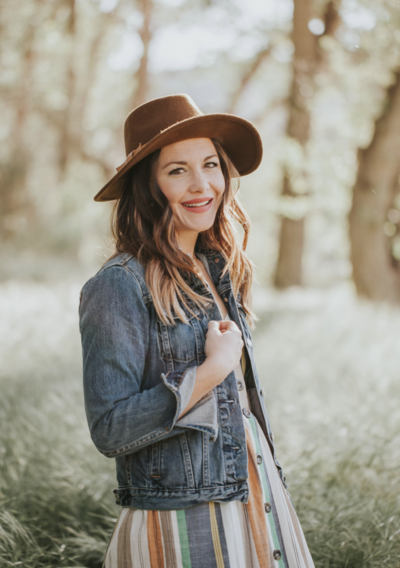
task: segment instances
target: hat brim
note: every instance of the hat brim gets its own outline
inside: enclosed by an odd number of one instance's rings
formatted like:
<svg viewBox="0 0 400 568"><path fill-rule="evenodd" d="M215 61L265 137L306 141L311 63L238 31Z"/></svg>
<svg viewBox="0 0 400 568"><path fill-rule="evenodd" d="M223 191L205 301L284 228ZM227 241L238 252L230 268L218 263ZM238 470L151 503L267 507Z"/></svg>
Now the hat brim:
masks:
<svg viewBox="0 0 400 568"><path fill-rule="evenodd" d="M204 137L218 140L228 155L237 170L241 176L247 175L255 171L261 162L263 152L261 139L257 130L249 121L227 113L219 113L196 116L179 122L162 131L140 149L94 197L95 201L108 201L117 199L121 197L129 178L127 174L131 168L148 155L164 146L187 139Z"/></svg>

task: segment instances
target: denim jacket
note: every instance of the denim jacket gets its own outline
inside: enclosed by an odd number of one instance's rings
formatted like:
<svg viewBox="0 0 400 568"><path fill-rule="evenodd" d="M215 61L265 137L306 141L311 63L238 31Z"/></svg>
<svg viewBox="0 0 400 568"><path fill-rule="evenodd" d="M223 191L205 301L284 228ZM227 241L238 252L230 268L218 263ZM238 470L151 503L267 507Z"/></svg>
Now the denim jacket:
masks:
<svg viewBox="0 0 400 568"><path fill-rule="evenodd" d="M148 510L165 510L180 509L210 501L224 502L232 500L248 502L248 467L244 421L250 410L258 420L268 441L283 482L282 470L276 459L272 435L254 360L252 339L240 298L234 298L229 271L221 277L225 261L219 252L196 247L195 253L205 264L220 296L226 304L230 317L241 330L245 346L246 370L245 378L251 407L241 411L237 382L233 371L216 387L180 418L193 392L197 367L205 361L205 340L209 321L222 319L218 307L214 301L204 314L192 304L195 316L186 311L189 323L183 323L176 317L174 326L166 326L157 316L150 293L146 285L144 268L133 256L123 253L109 261L82 288L80 306L80 327L82 342L85 409L93 442L101 453L116 460L118 488L114 490L117 504ZM192 289L200 294L213 298L211 290L197 277L188 273L184 277Z"/></svg>

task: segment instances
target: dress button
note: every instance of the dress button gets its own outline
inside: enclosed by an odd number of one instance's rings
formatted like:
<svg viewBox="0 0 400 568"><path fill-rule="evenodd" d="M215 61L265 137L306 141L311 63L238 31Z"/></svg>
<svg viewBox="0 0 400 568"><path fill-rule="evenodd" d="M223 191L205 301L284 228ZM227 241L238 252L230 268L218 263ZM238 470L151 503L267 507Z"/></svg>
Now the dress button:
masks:
<svg viewBox="0 0 400 568"><path fill-rule="evenodd" d="M264 504L264 508L266 513L270 513L271 511L271 507L270 502L269 504L268 502Z"/></svg>
<svg viewBox="0 0 400 568"><path fill-rule="evenodd" d="M237 384L238 390L240 391L244 389L244 385L242 381L238 381Z"/></svg>
<svg viewBox="0 0 400 568"><path fill-rule="evenodd" d="M250 338L247 338L247 343L250 348L252 346L252 342Z"/></svg>
<svg viewBox="0 0 400 568"><path fill-rule="evenodd" d="M278 561L279 560L281 559L281 551L277 549L273 551L273 555L274 559Z"/></svg>
<svg viewBox="0 0 400 568"><path fill-rule="evenodd" d="M263 460L261 455L259 453L257 456L257 463L258 465L262 464L262 462Z"/></svg>
<svg viewBox="0 0 400 568"><path fill-rule="evenodd" d="M242 412L245 417L250 418L251 414L250 410L247 408L243 408Z"/></svg>

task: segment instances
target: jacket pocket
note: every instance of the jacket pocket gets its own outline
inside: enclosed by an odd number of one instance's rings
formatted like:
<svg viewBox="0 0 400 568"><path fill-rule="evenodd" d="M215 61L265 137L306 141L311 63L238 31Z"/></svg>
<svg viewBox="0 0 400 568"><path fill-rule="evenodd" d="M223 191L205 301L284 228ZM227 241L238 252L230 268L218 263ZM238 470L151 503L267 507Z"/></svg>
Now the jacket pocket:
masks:
<svg viewBox="0 0 400 568"><path fill-rule="evenodd" d="M189 437L196 440L195 445L201 449L201 432L194 432L188 435L184 432L164 441L156 442L126 457L126 464L128 484L130 489L136 488L150 490L173 491L192 488L196 486L195 479L196 475L195 468L201 466L201 452L197 457L198 464L193 462L193 448Z"/></svg>
<svg viewBox="0 0 400 568"><path fill-rule="evenodd" d="M168 326L158 320L158 334L161 357L165 360L176 363L182 363L187 364L197 359L197 348L199 340L197 336L197 329L195 323L195 316L191 316L188 321L187 325L177 318L174 319L175 326Z"/></svg>

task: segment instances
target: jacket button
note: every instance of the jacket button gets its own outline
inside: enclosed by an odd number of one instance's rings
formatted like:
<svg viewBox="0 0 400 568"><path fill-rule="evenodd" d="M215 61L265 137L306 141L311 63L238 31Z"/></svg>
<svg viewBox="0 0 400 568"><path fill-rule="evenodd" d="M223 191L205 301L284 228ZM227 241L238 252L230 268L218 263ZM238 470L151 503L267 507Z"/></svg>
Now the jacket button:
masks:
<svg viewBox="0 0 400 568"><path fill-rule="evenodd" d="M116 493L115 500L115 501L117 504L120 503L120 496L117 494Z"/></svg>
<svg viewBox="0 0 400 568"><path fill-rule="evenodd" d="M272 431L269 435L269 437L272 443L273 439L274 441L274 436Z"/></svg>
<svg viewBox="0 0 400 568"><path fill-rule="evenodd" d="M265 389L265 387L262 387L260 390L260 395L264 397Z"/></svg>
<svg viewBox="0 0 400 568"><path fill-rule="evenodd" d="M268 502L264 504L264 508L266 513L270 513L271 511L271 507L270 502L269 504Z"/></svg>
<svg viewBox="0 0 400 568"><path fill-rule="evenodd" d="M259 454L258 453L256 460L257 458L257 464L261 465L259 464L261 464L263 460L261 455Z"/></svg>
<svg viewBox="0 0 400 568"><path fill-rule="evenodd" d="M278 561L279 560L281 559L281 551L277 549L273 551L273 555L274 559Z"/></svg>
<svg viewBox="0 0 400 568"><path fill-rule="evenodd" d="M219 262L219 258L217 258L219 257L215 258L215 263L218 263Z"/></svg>
<svg viewBox="0 0 400 568"><path fill-rule="evenodd" d="M244 389L244 385L242 381L238 381L237 384L238 390L240 391Z"/></svg>
<svg viewBox="0 0 400 568"><path fill-rule="evenodd" d="M250 410L247 408L243 408L242 412L245 417L250 418L251 414Z"/></svg>
<svg viewBox="0 0 400 568"><path fill-rule="evenodd" d="M228 298L224 298L224 301L227 303L228 302Z"/></svg>
<svg viewBox="0 0 400 568"><path fill-rule="evenodd" d="M253 345L251 339L249 338L247 338L247 343L250 348L252 345Z"/></svg>

